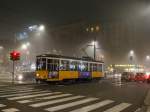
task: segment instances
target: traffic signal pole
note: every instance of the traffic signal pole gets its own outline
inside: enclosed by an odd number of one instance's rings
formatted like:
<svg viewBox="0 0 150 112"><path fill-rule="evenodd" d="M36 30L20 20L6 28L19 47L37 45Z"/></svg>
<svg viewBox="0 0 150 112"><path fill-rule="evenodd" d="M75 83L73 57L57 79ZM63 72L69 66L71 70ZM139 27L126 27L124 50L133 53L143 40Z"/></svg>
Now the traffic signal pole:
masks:
<svg viewBox="0 0 150 112"><path fill-rule="evenodd" d="M13 66L12 79L12 84L14 84L14 80L15 72L15 61L13 59Z"/></svg>
<svg viewBox="0 0 150 112"><path fill-rule="evenodd" d="M10 53L10 60L12 60L13 64L12 78L12 84L14 84L15 80L15 61L20 60L20 53L16 51L14 51Z"/></svg>

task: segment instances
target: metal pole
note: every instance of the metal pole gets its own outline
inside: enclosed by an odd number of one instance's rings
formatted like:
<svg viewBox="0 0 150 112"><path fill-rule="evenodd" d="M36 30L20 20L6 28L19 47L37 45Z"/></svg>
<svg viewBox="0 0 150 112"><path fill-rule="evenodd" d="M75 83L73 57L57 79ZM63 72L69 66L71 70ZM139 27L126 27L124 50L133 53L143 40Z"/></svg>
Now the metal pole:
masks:
<svg viewBox="0 0 150 112"><path fill-rule="evenodd" d="M96 41L96 36L94 39L94 60L96 60L96 43L95 45Z"/></svg>
<svg viewBox="0 0 150 112"><path fill-rule="evenodd" d="M13 59L13 66L12 79L12 84L14 84L14 80L15 70L15 61Z"/></svg>

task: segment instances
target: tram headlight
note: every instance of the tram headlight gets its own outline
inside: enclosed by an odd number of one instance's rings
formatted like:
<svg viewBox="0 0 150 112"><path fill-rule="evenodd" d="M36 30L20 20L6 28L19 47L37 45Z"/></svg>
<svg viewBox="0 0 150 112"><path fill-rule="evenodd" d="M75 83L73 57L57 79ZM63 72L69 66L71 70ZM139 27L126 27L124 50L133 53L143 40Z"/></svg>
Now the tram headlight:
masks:
<svg viewBox="0 0 150 112"><path fill-rule="evenodd" d="M37 77L39 77L39 74L36 74Z"/></svg>

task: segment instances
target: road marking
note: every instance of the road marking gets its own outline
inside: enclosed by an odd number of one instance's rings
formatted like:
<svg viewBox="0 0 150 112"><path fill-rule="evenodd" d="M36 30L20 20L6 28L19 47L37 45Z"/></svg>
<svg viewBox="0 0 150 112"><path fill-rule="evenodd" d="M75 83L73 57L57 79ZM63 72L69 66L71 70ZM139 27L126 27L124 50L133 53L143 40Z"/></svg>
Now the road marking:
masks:
<svg viewBox="0 0 150 112"><path fill-rule="evenodd" d="M94 104L83 107L72 111L70 112L88 112L96 109L104 106L114 102L115 101L109 100L105 100Z"/></svg>
<svg viewBox="0 0 150 112"><path fill-rule="evenodd" d="M29 105L32 107L39 107L53 104L63 102L72 100L82 98L86 96L71 96L73 97L69 97L61 99L53 100L45 102L43 102Z"/></svg>
<svg viewBox="0 0 150 112"><path fill-rule="evenodd" d="M34 91L39 91L37 90L23 90L21 91L15 91L9 92L9 94L12 93L10 94L17 93L24 93ZM0 95L7 94L6 92L0 92Z"/></svg>
<svg viewBox="0 0 150 112"><path fill-rule="evenodd" d="M20 111L18 109L14 108L10 108L8 109L4 109L1 111L6 112L15 112Z"/></svg>
<svg viewBox="0 0 150 112"><path fill-rule="evenodd" d="M1 95L0 97L7 97L20 96L32 94L39 93L50 92L48 91L35 91L37 92L24 93L11 94L7 95Z"/></svg>
<svg viewBox="0 0 150 112"><path fill-rule="evenodd" d="M139 108L134 111L135 112L141 112L141 108Z"/></svg>
<svg viewBox="0 0 150 112"><path fill-rule="evenodd" d="M23 99L36 97L47 95L51 95L53 93L48 92L50 93L44 93L40 94L42 93L39 94L29 95L16 97L8 98L8 100L14 100Z"/></svg>
<svg viewBox="0 0 150 112"><path fill-rule="evenodd" d="M105 112L119 112L132 105L128 103L122 103L120 104L115 106L109 109L104 111Z"/></svg>
<svg viewBox="0 0 150 112"><path fill-rule="evenodd" d="M57 95L49 96L41 98L36 98L33 100L26 100L18 101L18 103L25 103L23 104L28 103L29 103L39 100L41 100L48 99L46 100L50 99L59 98L60 97L71 96L73 94L60 94L62 95ZM59 93L60 93L60 92L59 91Z"/></svg>
<svg viewBox="0 0 150 112"><path fill-rule="evenodd" d="M14 89L6 88L2 90L1 88L0 92L4 92L15 91L28 90L33 89L35 88L30 88L18 89Z"/></svg>
<svg viewBox="0 0 150 112"><path fill-rule="evenodd" d="M7 105L1 104L0 103L0 107L5 107Z"/></svg>
<svg viewBox="0 0 150 112"><path fill-rule="evenodd" d="M44 110L49 111L51 112L52 110L52 112L64 109L75 106L85 103L86 103L97 100L99 98L89 98L85 99L73 102L61 105L59 105L57 106L44 109ZM80 112L80 111L79 110L79 112ZM82 111L81 110L81 112L82 112Z"/></svg>
<svg viewBox="0 0 150 112"><path fill-rule="evenodd" d="M17 101L18 103L22 103L23 104L32 102L37 101L39 101L43 99L47 99L51 99L59 97L70 96L72 94L67 94L55 95L56 94L60 94L62 92L55 92L50 95L54 95L52 96L47 96L47 98L46 97L36 98L29 100L25 100Z"/></svg>
<svg viewBox="0 0 150 112"><path fill-rule="evenodd" d="M47 97L37 98L38 99L42 99L42 100L46 99L50 99L59 98L60 97L71 96L73 94L59 94L61 95L56 95Z"/></svg>

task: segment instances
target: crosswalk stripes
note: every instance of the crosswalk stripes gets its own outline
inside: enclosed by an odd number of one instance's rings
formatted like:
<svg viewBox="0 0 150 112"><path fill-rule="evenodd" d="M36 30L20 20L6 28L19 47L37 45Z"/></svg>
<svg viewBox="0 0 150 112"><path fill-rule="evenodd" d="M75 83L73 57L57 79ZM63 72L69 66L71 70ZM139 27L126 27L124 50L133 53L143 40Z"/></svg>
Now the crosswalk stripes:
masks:
<svg viewBox="0 0 150 112"><path fill-rule="evenodd" d="M25 90L28 89L26 90L34 89L32 88L23 88L19 89L15 88L8 88L10 89L4 88L6 89L0 89L0 92L5 92L14 91L18 91Z"/></svg>
<svg viewBox="0 0 150 112"><path fill-rule="evenodd" d="M1 104L0 103L0 107L5 107L7 105Z"/></svg>
<svg viewBox="0 0 150 112"><path fill-rule="evenodd" d="M22 103L26 104L24 103L30 103L36 101L45 100L43 99L47 100L46 99L48 100L56 98L64 97L72 95L73 94L66 94L54 95L55 91L53 94L53 96L42 97L40 98L36 98L32 100L25 100L18 101L16 102L20 103L24 104ZM59 93L61 93L60 91ZM57 91L57 93L58 93L58 92Z"/></svg>
<svg viewBox="0 0 150 112"><path fill-rule="evenodd" d="M132 105L128 103L121 103L121 104L114 106L114 107L104 111L105 112L119 112Z"/></svg>
<svg viewBox="0 0 150 112"><path fill-rule="evenodd" d="M86 96L74 96L70 97L59 99L49 101L45 102L37 103L29 105L32 107L40 107L53 104L59 103L63 102L77 99L85 97Z"/></svg>
<svg viewBox="0 0 150 112"><path fill-rule="evenodd" d="M72 111L70 112L88 112L96 109L104 106L110 104L114 102L115 101L109 100L105 100L97 103L94 103L94 104L83 107Z"/></svg>
<svg viewBox="0 0 150 112"><path fill-rule="evenodd" d="M54 111L52 112L64 109L78 105L85 103L86 103L97 100L97 98L89 98L85 99L73 102L65 104L64 104L57 106L44 109L47 111L51 111L49 112Z"/></svg>
<svg viewBox="0 0 150 112"><path fill-rule="evenodd" d="M34 92L21 93L13 94L1 95L0 97L11 97L20 96L32 94L40 93L51 92L49 91L36 91Z"/></svg>
<svg viewBox="0 0 150 112"><path fill-rule="evenodd" d="M19 96L16 97L8 98L8 100L15 100L28 98L38 97L46 95L51 95L53 93L41 93L43 94L39 93L41 94L29 95L25 96L21 96L17 97Z"/></svg>
<svg viewBox="0 0 150 112"><path fill-rule="evenodd" d="M39 90L32 89L31 90L27 90L15 91L10 91L8 92L12 94L19 93L24 93L37 91ZM7 94L5 93L9 91L2 91L4 92L0 92L0 95Z"/></svg>
<svg viewBox="0 0 150 112"><path fill-rule="evenodd" d="M52 112L65 110L66 109L70 109L71 111L72 112L89 112L100 109L103 107L103 112L119 112L124 110L132 106L132 105L133 104L121 102L123 103L118 103L114 105L114 103L117 103L113 100L107 99L100 100L100 98L88 97L80 95L75 95L68 93L59 92L55 92L48 90L44 90L36 89L28 87L25 90L18 87L18 88L10 90L9 92L6 92L5 89L1 90L0 93L0 97L2 97L6 98L11 101L14 101L23 105L23 104L27 104L26 105L36 109L39 108L43 108L43 110ZM7 112L14 112L21 111L15 108L9 108L7 109L0 110L0 111ZM0 107L4 107L7 105L0 104ZM107 107L108 105L108 108L105 108L105 106ZM21 89L19 92L18 89ZM9 89L8 87L7 89Z"/></svg>
<svg viewBox="0 0 150 112"><path fill-rule="evenodd" d="M19 110L20 109L13 108L9 108L7 109L3 109L2 112L18 112Z"/></svg>

